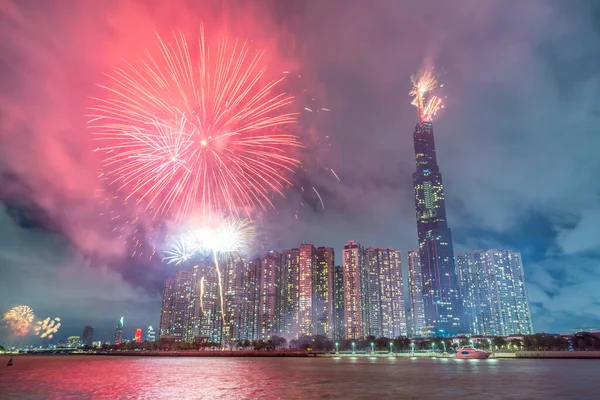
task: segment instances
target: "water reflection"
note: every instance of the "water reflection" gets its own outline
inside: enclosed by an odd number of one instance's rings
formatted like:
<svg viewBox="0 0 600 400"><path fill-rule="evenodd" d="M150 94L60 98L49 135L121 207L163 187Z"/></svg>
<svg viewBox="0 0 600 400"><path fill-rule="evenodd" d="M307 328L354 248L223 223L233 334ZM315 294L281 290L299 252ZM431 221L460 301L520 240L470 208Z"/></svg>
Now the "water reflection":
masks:
<svg viewBox="0 0 600 400"><path fill-rule="evenodd" d="M383 357L389 362L372 357L297 358L172 358L69 356L16 356L14 367L4 367L8 359L0 358L0 398L82 398L205 399L231 398L235 399L278 398L294 399L315 398L373 399L378 398L507 398L596 398L600 384L597 378L600 360L464 360Z"/></svg>

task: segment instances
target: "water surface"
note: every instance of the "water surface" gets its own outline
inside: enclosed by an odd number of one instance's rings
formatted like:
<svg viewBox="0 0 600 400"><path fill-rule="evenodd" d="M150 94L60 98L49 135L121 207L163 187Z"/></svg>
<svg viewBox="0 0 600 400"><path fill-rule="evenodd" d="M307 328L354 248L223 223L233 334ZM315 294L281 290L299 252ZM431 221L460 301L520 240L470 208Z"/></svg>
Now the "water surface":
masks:
<svg viewBox="0 0 600 400"><path fill-rule="evenodd" d="M80 398L117 399L317 399L429 399L440 398L487 399L491 398L514 399L598 399L600 395L600 360L487 360L351 358L330 359L319 358L181 358L94 356L15 356L15 366L5 367L8 357L0 355L0 399L57 399Z"/></svg>

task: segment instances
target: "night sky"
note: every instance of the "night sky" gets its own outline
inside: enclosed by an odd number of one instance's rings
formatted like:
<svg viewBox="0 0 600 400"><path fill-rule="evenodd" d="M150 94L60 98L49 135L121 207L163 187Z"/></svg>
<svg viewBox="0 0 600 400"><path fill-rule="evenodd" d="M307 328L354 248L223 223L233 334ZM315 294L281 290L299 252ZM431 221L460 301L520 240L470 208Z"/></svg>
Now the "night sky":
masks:
<svg viewBox="0 0 600 400"><path fill-rule="evenodd" d="M98 164L85 113L104 76L125 61L136 62L144 50L156 48L155 31L166 37L175 29L194 36L202 22L208 34L246 37L267 50L273 69L294 71L304 89L298 101L331 109L318 115L303 115L307 147L303 159L305 169L295 178L297 185L260 217L262 240L256 251L296 247L302 242L335 247L339 262L342 244L353 239L366 246L389 246L405 252L417 246L412 180L414 165L412 136L417 114L409 99L410 75L422 68L435 67L443 82L446 107L434 121L438 161L443 175L449 224L453 231L455 251L496 248L522 251L535 331L569 332L576 327L600 327L600 182L597 178L600 141L600 4L595 1L420 1L304 1L93 1L0 0L0 314L17 304L29 304L39 317L62 317L63 327L56 339L81 333L85 324L94 326L97 339L110 340L115 320L125 316L125 337L132 337L135 327L158 326L161 285L170 267L130 256L130 250L112 232L96 196ZM0 344L16 342L6 329L0 329ZM323 195L325 210L311 191L312 185ZM327 168L333 168L341 179L339 183Z"/></svg>

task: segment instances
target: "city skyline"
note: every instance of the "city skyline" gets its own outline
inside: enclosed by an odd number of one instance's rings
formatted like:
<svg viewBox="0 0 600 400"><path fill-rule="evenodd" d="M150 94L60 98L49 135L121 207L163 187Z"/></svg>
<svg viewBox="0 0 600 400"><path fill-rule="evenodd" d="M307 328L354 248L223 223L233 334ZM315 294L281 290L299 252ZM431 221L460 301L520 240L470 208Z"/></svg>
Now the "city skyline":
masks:
<svg viewBox="0 0 600 400"><path fill-rule="evenodd" d="M518 10L495 1L456 6L425 4L399 6L395 1L383 1L372 9L358 3L344 8L333 2L298 2L296 6L263 2L247 13L231 9L230 37L247 37L265 47L277 71L289 71L290 87L305 89L297 98L306 148L301 150L303 162L284 198L273 198L274 206L255 216L259 234L254 252L289 249L308 242L332 247L339 264L347 241L406 252L418 248L412 175L415 171L413 132L415 113L406 94L410 89L410 74L434 67L444 85L442 93L446 106L434 120L437 159L443 173L446 214L455 254L474 250L505 249L521 253L535 331L570 332L575 326L600 326L595 288L598 284L597 195L593 149L597 146L595 72L587 69L600 54L594 45L599 34L591 13L593 4L530 4ZM165 36L175 28L195 36L198 24L189 17L201 14L207 33L218 31L221 13L185 2L160 7L154 1L125 5L75 4L68 13L42 1L32 8L22 3L1 10L3 36L20 40L1 42L3 66L1 116L0 207L0 304L3 312L17 304L29 304L39 316L60 316L62 325L57 337L81 336L84 325L93 326L95 337L111 340L116 320L125 315L125 338L132 338L136 327L159 326L162 284L172 268L157 260L146 260L152 245L136 253L113 232L115 225L104 213L97 194L99 165L86 124L86 107L103 75L125 60L137 61L144 49L156 48L154 30ZM131 18L146 20L134 33L125 21ZM349 32L341 21L351 17L360 29ZM424 17L428 22L426 32L413 38ZM12 340L5 328L0 329L0 342ZM497 29L507 25L516 29Z"/></svg>

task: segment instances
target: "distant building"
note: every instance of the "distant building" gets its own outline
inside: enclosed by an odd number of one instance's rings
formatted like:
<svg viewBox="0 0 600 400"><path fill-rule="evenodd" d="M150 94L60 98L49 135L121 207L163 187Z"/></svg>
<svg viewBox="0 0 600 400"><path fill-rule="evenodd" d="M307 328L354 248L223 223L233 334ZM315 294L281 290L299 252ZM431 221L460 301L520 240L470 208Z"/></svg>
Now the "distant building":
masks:
<svg viewBox="0 0 600 400"><path fill-rule="evenodd" d="M78 348L82 346L81 337L79 336L70 336L69 338L68 336L67 343L68 347L73 348Z"/></svg>
<svg viewBox="0 0 600 400"><path fill-rule="evenodd" d="M359 339L367 336L370 325L368 311L369 298L368 287L368 270L365 264L365 255L364 248L359 244L353 241L349 241L344 245L343 252L343 259L344 309L345 339Z"/></svg>
<svg viewBox="0 0 600 400"><path fill-rule="evenodd" d="M115 325L114 335L114 339L113 343L116 345L122 344L123 340L123 335L124 317L121 317L116 326Z"/></svg>
<svg viewBox="0 0 600 400"><path fill-rule="evenodd" d="M93 345L94 331L92 327L90 326L85 326L83 332L82 336L83 340L83 344L88 347L92 347Z"/></svg>
<svg viewBox="0 0 600 400"><path fill-rule="evenodd" d="M137 328L135 332L135 336L134 338L136 343L141 343L142 341L142 330L141 328Z"/></svg>
<svg viewBox="0 0 600 400"><path fill-rule="evenodd" d="M154 330L152 326L150 326L147 328L146 341L151 342L157 341L156 340L156 335Z"/></svg>
<svg viewBox="0 0 600 400"><path fill-rule="evenodd" d="M333 295L333 333L331 336L332 339L337 340L343 339L345 334L344 311L344 302L343 269L340 265L334 267L333 282L333 287L332 291Z"/></svg>
<svg viewBox="0 0 600 400"><path fill-rule="evenodd" d="M101 348L102 346L102 341L95 341L92 343L92 347L97 348Z"/></svg>
<svg viewBox="0 0 600 400"><path fill-rule="evenodd" d="M413 250L408 252L408 282L410 305L410 318L411 337L423 337L427 335L427 332L425 328L425 319L423 306L422 277L419 255L419 250Z"/></svg>

